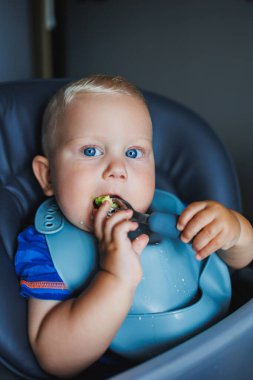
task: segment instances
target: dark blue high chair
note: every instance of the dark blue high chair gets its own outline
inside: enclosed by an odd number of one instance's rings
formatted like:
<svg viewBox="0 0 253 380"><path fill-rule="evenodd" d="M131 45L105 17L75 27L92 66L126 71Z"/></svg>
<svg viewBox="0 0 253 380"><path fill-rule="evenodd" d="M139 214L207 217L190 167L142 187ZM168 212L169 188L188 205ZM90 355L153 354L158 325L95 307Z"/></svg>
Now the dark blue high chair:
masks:
<svg viewBox="0 0 253 380"><path fill-rule="evenodd" d="M13 257L15 253L17 235L30 221L35 209L44 197L32 173L31 162L33 156L41 151L40 140L40 124L43 111L48 99L68 80L62 79L34 80L20 82L4 83L0 85L0 211L1 218L0 229L0 379L6 380L29 379L52 379L40 369L32 352L27 338L27 313L26 302L19 294L18 282L13 267ZM170 100L144 90L144 95L150 110L154 129L154 147L156 162L156 187L172 192L186 203L196 200L213 199L219 201L228 207L241 211L240 193L235 171L226 150L209 126L198 116L183 106ZM115 376L117 380L132 379L204 379L253 379L253 364L251 357L253 346L253 303L251 299L253 292L252 270L250 266L234 275L234 292L237 296L233 308L228 316L205 331L172 349L156 357Z"/></svg>

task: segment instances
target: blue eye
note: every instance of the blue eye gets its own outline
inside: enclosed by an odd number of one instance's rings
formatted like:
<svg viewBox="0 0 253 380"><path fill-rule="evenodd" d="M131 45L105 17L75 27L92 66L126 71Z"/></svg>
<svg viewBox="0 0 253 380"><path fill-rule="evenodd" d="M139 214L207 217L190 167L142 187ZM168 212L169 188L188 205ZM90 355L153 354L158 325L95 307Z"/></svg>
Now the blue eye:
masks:
<svg viewBox="0 0 253 380"><path fill-rule="evenodd" d="M95 147L89 146L91 147L84 148L82 151L85 156L90 157L94 157L102 155L102 154L101 150Z"/></svg>
<svg viewBox="0 0 253 380"><path fill-rule="evenodd" d="M128 149L125 154L127 154L125 155L129 158L133 158L133 159L142 157L143 153L140 149L134 148L130 148L132 149Z"/></svg>

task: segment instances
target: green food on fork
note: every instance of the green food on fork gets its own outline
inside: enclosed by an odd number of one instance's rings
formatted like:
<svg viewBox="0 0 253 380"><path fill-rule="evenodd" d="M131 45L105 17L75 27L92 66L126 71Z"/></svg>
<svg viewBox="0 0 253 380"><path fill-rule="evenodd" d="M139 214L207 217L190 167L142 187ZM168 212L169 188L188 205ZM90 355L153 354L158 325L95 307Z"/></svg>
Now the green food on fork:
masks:
<svg viewBox="0 0 253 380"><path fill-rule="evenodd" d="M110 208L108 214L109 216L113 214L116 210L120 208L120 206L115 202L113 200L109 195L103 195L105 196L100 196L95 198L94 200L94 204L96 208L98 208L106 201L108 201L110 205Z"/></svg>

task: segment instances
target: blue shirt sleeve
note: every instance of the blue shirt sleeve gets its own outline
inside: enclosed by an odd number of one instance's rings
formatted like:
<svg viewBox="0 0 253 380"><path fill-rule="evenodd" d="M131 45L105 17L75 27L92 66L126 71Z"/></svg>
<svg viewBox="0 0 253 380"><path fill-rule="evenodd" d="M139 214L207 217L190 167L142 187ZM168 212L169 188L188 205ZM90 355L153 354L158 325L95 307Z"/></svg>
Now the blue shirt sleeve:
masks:
<svg viewBox="0 0 253 380"><path fill-rule="evenodd" d="M36 231L34 227L30 226L18 235L18 247L15 258L15 269L20 281L20 294L26 298L31 297L48 300L65 300L71 298L71 293L67 288L65 284L60 277L55 268L47 245L46 239L44 235Z"/></svg>

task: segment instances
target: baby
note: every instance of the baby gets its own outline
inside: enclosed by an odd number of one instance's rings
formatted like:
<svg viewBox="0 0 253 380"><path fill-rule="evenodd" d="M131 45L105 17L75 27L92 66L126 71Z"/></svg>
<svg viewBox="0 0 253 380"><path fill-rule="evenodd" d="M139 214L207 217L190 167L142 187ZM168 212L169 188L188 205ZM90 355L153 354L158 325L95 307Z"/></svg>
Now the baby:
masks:
<svg viewBox="0 0 253 380"><path fill-rule="evenodd" d="M129 311L136 289L142 278L141 254L150 238L144 233L133 239L129 239L129 233L137 229L138 224L132 221L133 210L120 210L107 217L111 205L107 200L96 210L93 203L96 197L113 194L128 201L137 211L146 212L154 196L155 184L155 170L152 143L152 125L149 113L143 97L135 87L123 78L103 75L94 75L71 84L57 93L49 104L45 112L42 130L43 155L36 156L33 161L33 171L46 196L54 196L61 211L69 222L80 229L94 234L99 242L100 259L99 268L88 287L77 295L71 294L55 269L44 236L31 226L20 234L18 251L16 257L16 270L21 278L21 293L29 299L29 336L32 348L42 368L57 376L74 376L98 360L106 351ZM248 264L253 258L253 231L249 222L241 215L213 201L203 201L190 204L178 218L177 228L181 233L180 239L186 243L191 242L196 254L196 260L202 260L218 249L221 258L231 267L239 268Z"/></svg>

